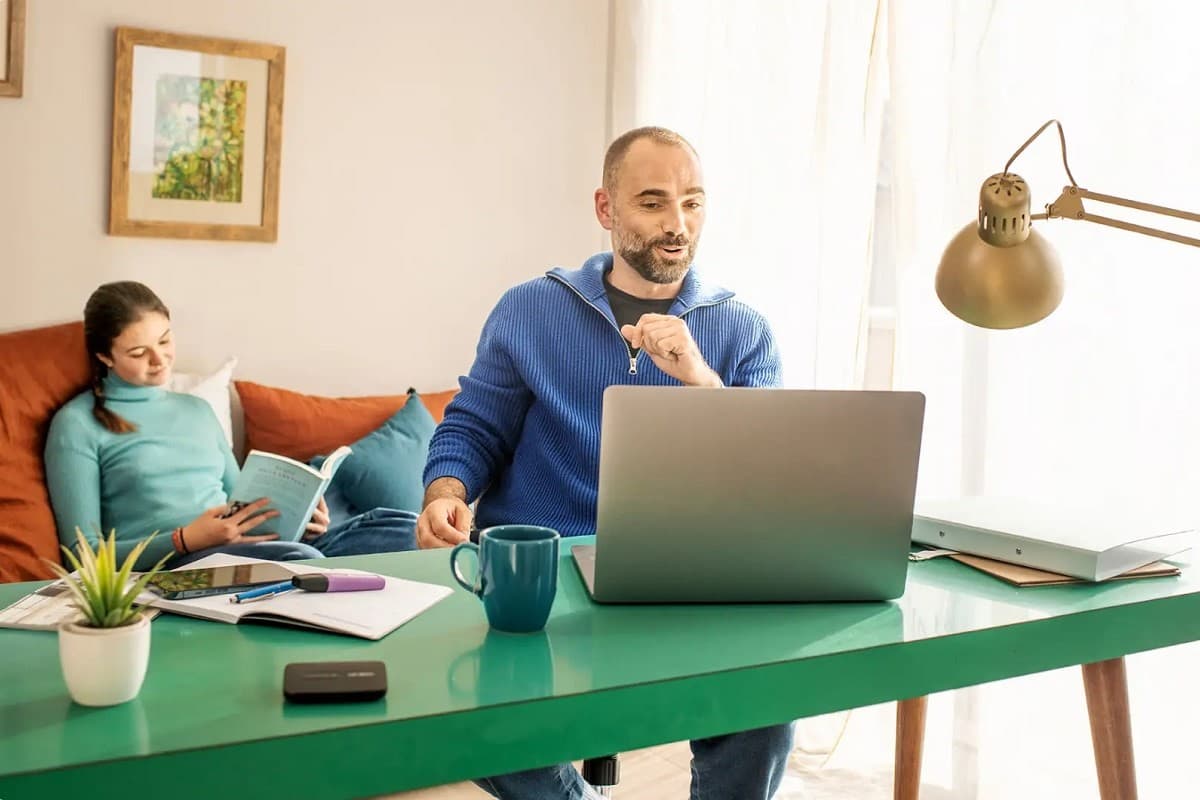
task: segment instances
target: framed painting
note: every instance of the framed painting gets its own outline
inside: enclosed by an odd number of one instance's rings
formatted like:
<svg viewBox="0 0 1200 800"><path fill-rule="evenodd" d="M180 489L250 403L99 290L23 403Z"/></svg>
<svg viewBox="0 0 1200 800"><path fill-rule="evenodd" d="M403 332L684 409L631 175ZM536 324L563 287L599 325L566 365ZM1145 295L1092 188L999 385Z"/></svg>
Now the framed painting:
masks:
<svg viewBox="0 0 1200 800"><path fill-rule="evenodd" d="M0 97L8 97L17 98L22 96L24 59L26 0L0 0Z"/></svg>
<svg viewBox="0 0 1200 800"><path fill-rule="evenodd" d="M285 57L285 48L273 45L121 27L116 30L109 233L113 235L272 242L277 238Z"/></svg>

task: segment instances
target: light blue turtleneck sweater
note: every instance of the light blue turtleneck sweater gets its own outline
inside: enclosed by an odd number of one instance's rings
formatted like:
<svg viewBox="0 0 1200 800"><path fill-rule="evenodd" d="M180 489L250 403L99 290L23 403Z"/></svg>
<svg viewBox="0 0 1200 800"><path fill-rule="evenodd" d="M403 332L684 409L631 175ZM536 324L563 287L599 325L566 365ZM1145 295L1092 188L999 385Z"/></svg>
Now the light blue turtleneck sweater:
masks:
<svg viewBox="0 0 1200 800"><path fill-rule="evenodd" d="M95 545L98 531L116 530L118 558L122 560L140 539L159 532L137 563L137 569L147 569L173 549L170 535L174 528L190 523L206 509L225 504L239 468L211 407L201 398L156 387L134 386L111 374L105 381L106 407L138 427L134 433L114 434L103 427L92 415L94 397L90 391L73 398L56 413L50 426L45 453L47 482L61 543L74 546L76 526Z"/></svg>

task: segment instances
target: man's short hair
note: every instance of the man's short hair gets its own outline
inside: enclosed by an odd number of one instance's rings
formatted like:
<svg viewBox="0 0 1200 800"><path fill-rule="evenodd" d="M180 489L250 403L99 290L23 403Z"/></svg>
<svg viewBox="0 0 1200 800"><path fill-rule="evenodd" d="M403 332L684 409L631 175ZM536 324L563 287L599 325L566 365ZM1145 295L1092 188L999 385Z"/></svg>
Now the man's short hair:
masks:
<svg viewBox="0 0 1200 800"><path fill-rule="evenodd" d="M630 130L620 136L611 143L606 153L603 168L602 187L611 194L615 189L619 170L630 147L639 139L650 139L657 143L688 148L698 159L698 154L693 146L679 134L669 129L653 126L647 126Z"/></svg>

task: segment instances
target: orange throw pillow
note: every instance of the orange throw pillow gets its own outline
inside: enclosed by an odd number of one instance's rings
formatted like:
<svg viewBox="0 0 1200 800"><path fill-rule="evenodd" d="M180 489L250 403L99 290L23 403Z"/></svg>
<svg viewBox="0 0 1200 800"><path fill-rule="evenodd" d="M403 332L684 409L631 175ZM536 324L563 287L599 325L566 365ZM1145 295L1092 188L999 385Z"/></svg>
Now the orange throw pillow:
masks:
<svg viewBox="0 0 1200 800"><path fill-rule="evenodd" d="M244 411L246 443L247 450L254 449L275 453L306 462L317 455L327 454L339 446L357 441L377 429L403 406L408 394L341 398L314 396L246 381L236 381L235 385ZM450 390L431 394L421 394L420 398L436 421L440 422L447 406L458 390Z"/></svg>
<svg viewBox="0 0 1200 800"><path fill-rule="evenodd" d="M46 433L52 416L64 403L87 387L90 373L81 322L0 335L0 477L0 583L53 578L52 573L40 559L44 558L61 563L58 538L45 481L43 457Z"/></svg>

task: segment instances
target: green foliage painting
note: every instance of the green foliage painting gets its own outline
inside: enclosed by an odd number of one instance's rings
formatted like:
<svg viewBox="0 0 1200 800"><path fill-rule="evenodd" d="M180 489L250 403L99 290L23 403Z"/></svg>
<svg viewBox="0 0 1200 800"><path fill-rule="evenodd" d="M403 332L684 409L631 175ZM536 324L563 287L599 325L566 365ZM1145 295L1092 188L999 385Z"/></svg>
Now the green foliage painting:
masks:
<svg viewBox="0 0 1200 800"><path fill-rule="evenodd" d="M151 196L157 198L230 202L241 202L242 194L245 129L246 81L224 80L176 75L160 75L156 87L154 162L156 175Z"/></svg>

